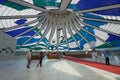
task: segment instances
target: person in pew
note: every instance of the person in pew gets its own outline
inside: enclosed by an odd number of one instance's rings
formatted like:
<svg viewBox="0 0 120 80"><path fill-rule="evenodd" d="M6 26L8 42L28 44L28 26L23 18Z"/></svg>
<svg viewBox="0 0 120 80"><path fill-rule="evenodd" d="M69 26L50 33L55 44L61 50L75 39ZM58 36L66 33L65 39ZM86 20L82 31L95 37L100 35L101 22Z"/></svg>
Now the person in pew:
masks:
<svg viewBox="0 0 120 80"><path fill-rule="evenodd" d="M41 68L42 66L42 61L44 56L42 50L39 54L39 64L38 62L37 67L40 65Z"/></svg>

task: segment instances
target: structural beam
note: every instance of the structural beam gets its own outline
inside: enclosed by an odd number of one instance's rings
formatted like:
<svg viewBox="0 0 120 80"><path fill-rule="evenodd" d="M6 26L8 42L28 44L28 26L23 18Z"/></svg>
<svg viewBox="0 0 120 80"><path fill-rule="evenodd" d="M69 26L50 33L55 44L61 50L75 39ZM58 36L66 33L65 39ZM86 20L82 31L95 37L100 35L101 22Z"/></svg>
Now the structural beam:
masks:
<svg viewBox="0 0 120 80"><path fill-rule="evenodd" d="M111 46L112 48L113 46L111 44L105 41L101 38L97 36L94 34L93 34L87 30L83 28L81 29L83 30L89 34L95 37L101 41Z"/></svg>
<svg viewBox="0 0 120 80"><path fill-rule="evenodd" d="M63 35L65 39L66 45L67 43L68 51L70 47L69 44L68 39L66 38L68 38L66 30L66 20L64 19L60 21L62 22L61 23Z"/></svg>
<svg viewBox="0 0 120 80"><path fill-rule="evenodd" d="M120 20L116 20L106 19L96 19L98 18L94 19L96 18L91 18L80 16L78 16L82 19L95 21L102 22L112 23L119 24L120 24Z"/></svg>
<svg viewBox="0 0 120 80"><path fill-rule="evenodd" d="M51 21L51 26L52 24L51 29L50 35L48 41L48 46L50 46L50 43L52 39L55 32L56 26L55 28L56 25L55 20L56 22L55 18L49 17Z"/></svg>
<svg viewBox="0 0 120 80"><path fill-rule="evenodd" d="M83 39L88 43L90 42L80 33L76 27L76 25L74 25L74 20L72 20L71 25L72 25L72 29Z"/></svg>
<svg viewBox="0 0 120 80"><path fill-rule="evenodd" d="M16 15L12 16L0 16L0 19L15 19L28 18L35 18L40 16L38 15Z"/></svg>
<svg viewBox="0 0 120 80"><path fill-rule="evenodd" d="M38 41L35 46L36 48L38 45L41 41L46 35L50 29L51 25L51 23L50 25L48 20L47 22L49 23L46 24L46 28L43 34Z"/></svg>
<svg viewBox="0 0 120 80"><path fill-rule="evenodd" d="M48 17L47 20L45 22L37 32L32 36L20 45L19 48L23 45L25 44L38 34L45 28L48 23Z"/></svg>
<svg viewBox="0 0 120 80"><path fill-rule="evenodd" d="M61 4L59 10L65 10L69 4L70 4L72 0L61 0Z"/></svg>
<svg viewBox="0 0 120 80"><path fill-rule="evenodd" d="M60 31L58 30L60 27L60 25L56 25L57 27L57 36L56 34L57 38L57 51L59 49L59 45L60 35Z"/></svg>
<svg viewBox="0 0 120 80"><path fill-rule="evenodd" d="M61 32L61 30L59 30L61 26L61 19L58 20L56 20L56 27L57 27L57 29L56 32L57 34L56 34L56 37L57 37L57 50L59 50L60 42L59 41L60 41L60 32ZM57 18L56 18L57 19Z"/></svg>
<svg viewBox="0 0 120 80"><path fill-rule="evenodd" d="M71 36L75 42L78 47L80 48L78 41L77 42L72 31L70 25L71 27L69 20L68 21L67 23L66 21L66 27ZM68 19L70 18L66 18Z"/></svg>
<svg viewBox="0 0 120 80"><path fill-rule="evenodd" d="M42 21L40 22L31 28L15 36L15 38L16 38L32 30L33 30L38 27L43 23L44 23L44 22L46 18L47 17L43 16L39 18L39 21ZM43 19L43 20L40 19L44 18Z"/></svg>
<svg viewBox="0 0 120 80"><path fill-rule="evenodd" d="M88 26L94 29L95 29L108 33L118 36L120 36L120 35L111 31L106 30L101 28L99 28L96 26L91 25L80 20L78 21L84 25Z"/></svg>
<svg viewBox="0 0 120 80"><path fill-rule="evenodd" d="M87 30L82 27L81 24L79 24L78 20L74 18L76 21L76 25L81 29L89 34L93 36L104 43L105 43L113 47L111 44L105 41L101 38L97 36L94 34L93 34Z"/></svg>
<svg viewBox="0 0 120 80"><path fill-rule="evenodd" d="M38 20L39 19L35 19L35 20L28 22L24 24L12 26L1 30L0 31L6 31L12 29L19 28L23 26L29 25L37 22Z"/></svg>
<svg viewBox="0 0 120 80"><path fill-rule="evenodd" d="M120 8L120 4L114 4L112 5L106 6L95 8L89 9L78 11L75 12L78 13L80 14L81 13L87 13L99 11L112 9L119 8Z"/></svg>

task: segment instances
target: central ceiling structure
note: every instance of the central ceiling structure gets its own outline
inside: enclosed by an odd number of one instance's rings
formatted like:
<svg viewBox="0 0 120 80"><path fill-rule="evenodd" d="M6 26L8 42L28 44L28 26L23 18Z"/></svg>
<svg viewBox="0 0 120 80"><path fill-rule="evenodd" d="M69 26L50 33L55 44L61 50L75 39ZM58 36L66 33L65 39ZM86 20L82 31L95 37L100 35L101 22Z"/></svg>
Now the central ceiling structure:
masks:
<svg viewBox="0 0 120 80"><path fill-rule="evenodd" d="M1 31L17 39L17 44L16 49L21 50L33 49L34 50L66 50L64 51L73 50L81 50L95 48L119 48L120 46L120 0L0 0L0 31Z"/></svg>

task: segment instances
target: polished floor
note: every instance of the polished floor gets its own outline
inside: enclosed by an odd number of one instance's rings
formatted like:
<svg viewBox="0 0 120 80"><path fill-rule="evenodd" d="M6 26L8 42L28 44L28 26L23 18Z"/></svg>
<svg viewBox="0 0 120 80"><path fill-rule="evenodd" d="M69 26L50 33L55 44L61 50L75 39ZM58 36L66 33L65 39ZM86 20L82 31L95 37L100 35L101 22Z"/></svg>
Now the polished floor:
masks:
<svg viewBox="0 0 120 80"><path fill-rule="evenodd" d="M26 68L26 64L27 62L25 58L23 57L24 58L20 58L5 60L1 60L0 63L0 80L120 80L120 75L112 73L102 70L88 66L67 60L62 60L50 59L50 60L45 58L43 61L43 67L36 67L36 66L38 62L39 61L34 60L34 62L33 60L30 67L32 68L28 69Z"/></svg>

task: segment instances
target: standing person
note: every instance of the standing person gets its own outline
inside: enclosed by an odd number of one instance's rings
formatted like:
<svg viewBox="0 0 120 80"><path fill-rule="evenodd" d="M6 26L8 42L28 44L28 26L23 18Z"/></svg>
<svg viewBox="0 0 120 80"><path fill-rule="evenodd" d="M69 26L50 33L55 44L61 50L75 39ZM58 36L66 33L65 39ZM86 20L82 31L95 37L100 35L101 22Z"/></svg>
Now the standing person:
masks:
<svg viewBox="0 0 120 80"><path fill-rule="evenodd" d="M39 64L38 62L37 67L40 65L41 68L42 66L42 61L44 56L42 50L39 54Z"/></svg>
<svg viewBox="0 0 120 80"><path fill-rule="evenodd" d="M30 68L31 60L32 54L32 50L30 50L26 55L27 60L28 62L26 67L29 68Z"/></svg>
<svg viewBox="0 0 120 80"><path fill-rule="evenodd" d="M63 52L63 58L65 58L65 52Z"/></svg>
<svg viewBox="0 0 120 80"><path fill-rule="evenodd" d="M63 53L61 51L59 54L58 52L59 59L63 59Z"/></svg>
<svg viewBox="0 0 120 80"><path fill-rule="evenodd" d="M104 51L104 53L103 53L105 57L105 63L106 65L110 65L109 59L109 55L108 51Z"/></svg>
<svg viewBox="0 0 120 80"><path fill-rule="evenodd" d="M97 61L97 52L94 48L92 51L92 59L93 61Z"/></svg>

